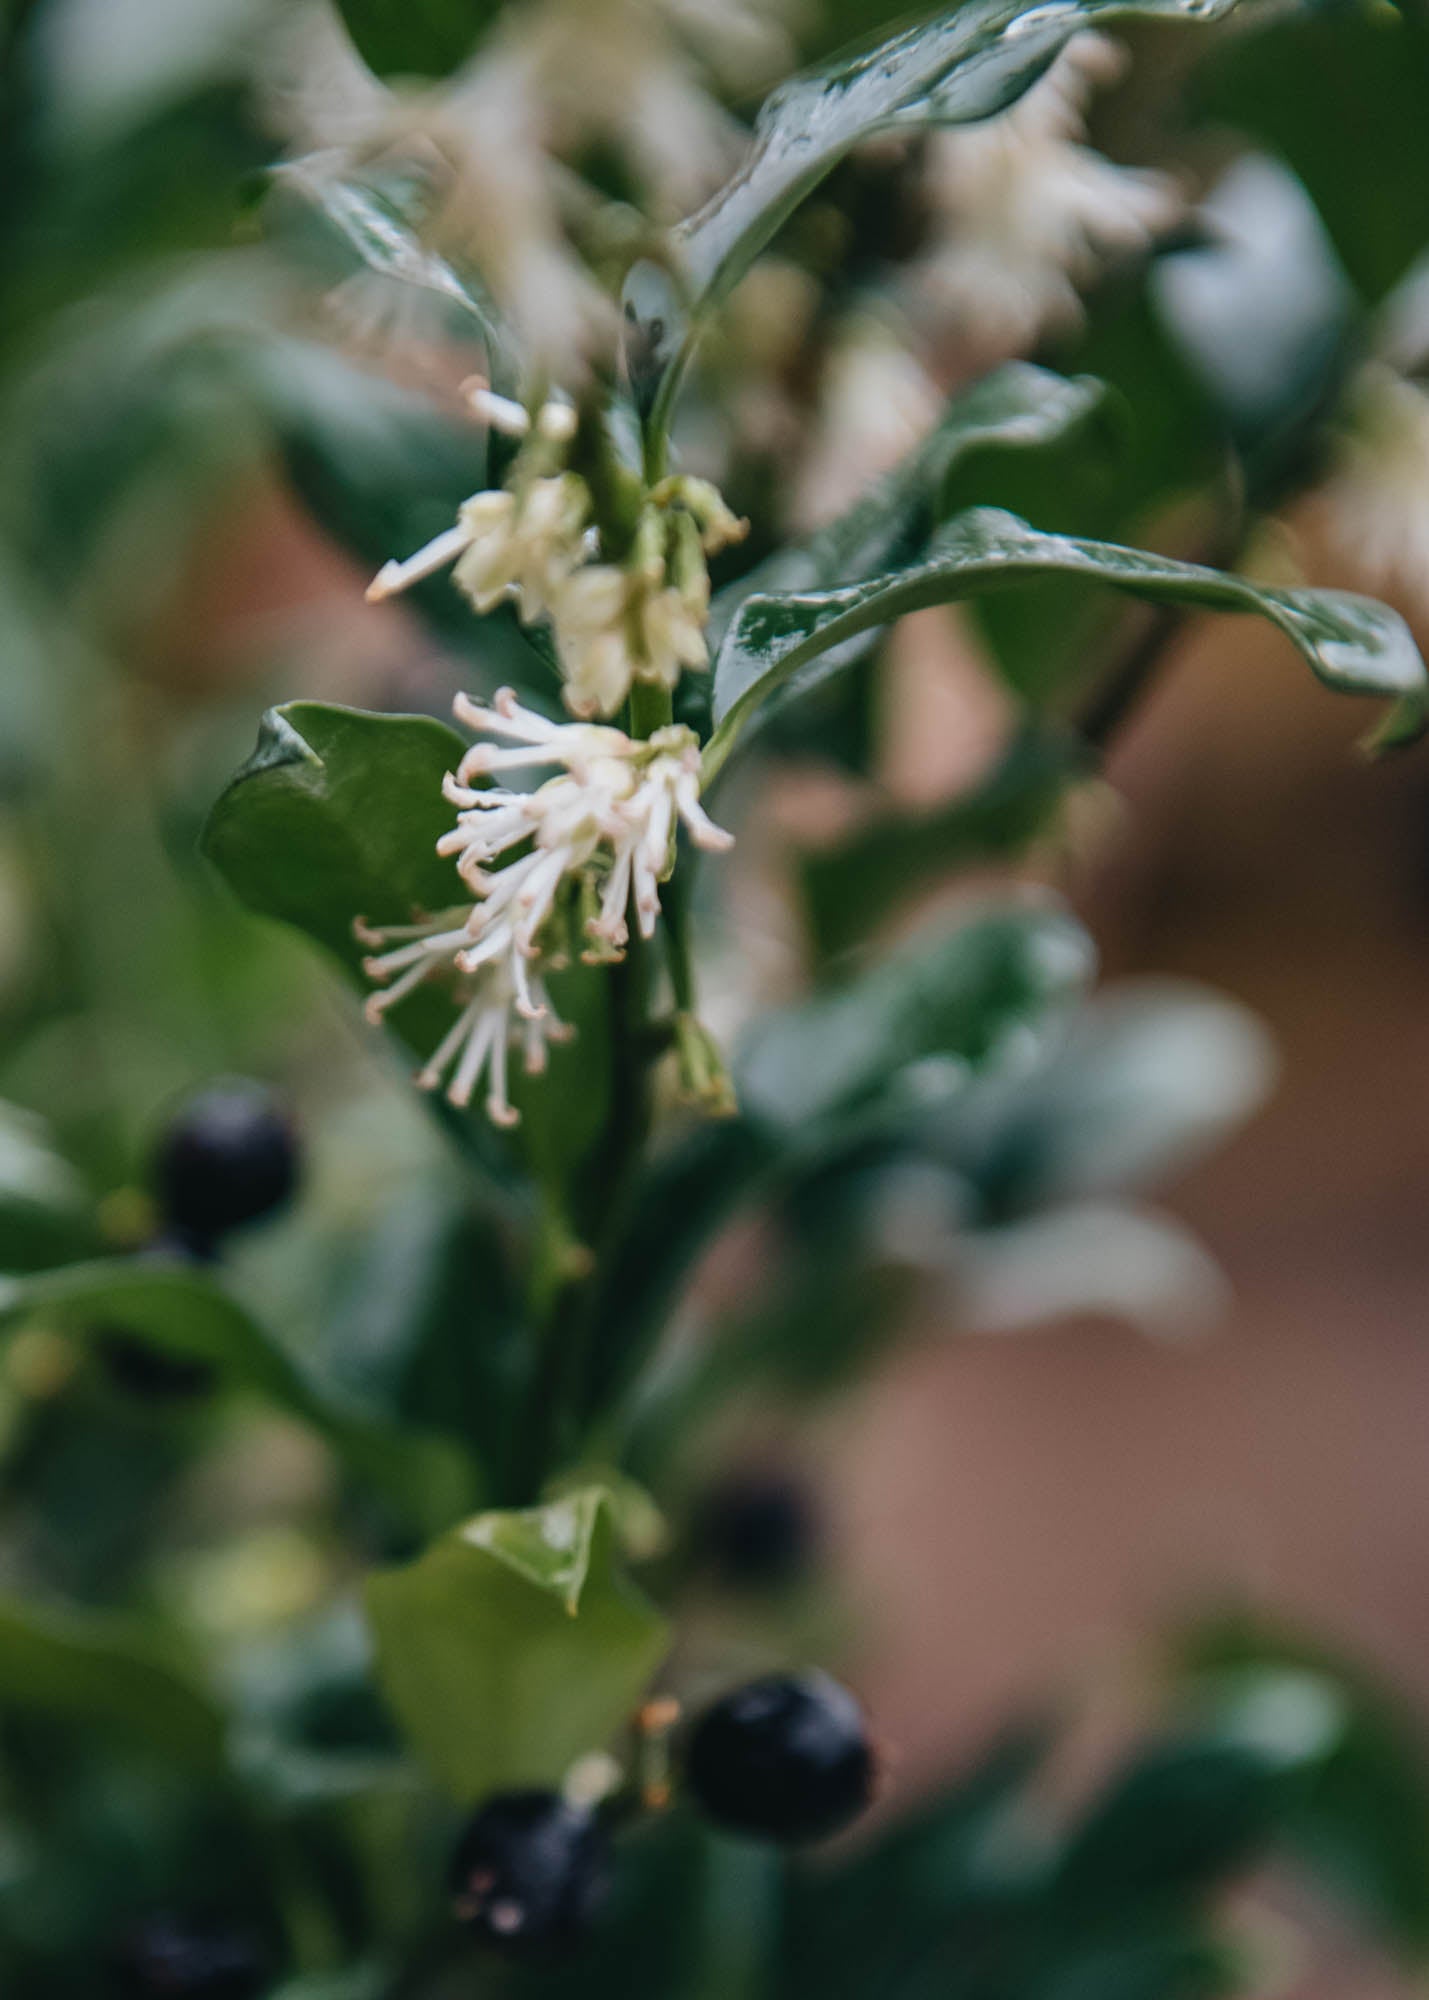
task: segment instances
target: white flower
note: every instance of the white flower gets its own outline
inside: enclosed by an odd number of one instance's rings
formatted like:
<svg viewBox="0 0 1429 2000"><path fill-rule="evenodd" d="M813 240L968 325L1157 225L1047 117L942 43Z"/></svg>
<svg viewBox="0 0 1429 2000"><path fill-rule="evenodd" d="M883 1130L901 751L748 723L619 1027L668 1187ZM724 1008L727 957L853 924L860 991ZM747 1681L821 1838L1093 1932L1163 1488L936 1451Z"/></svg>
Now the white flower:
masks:
<svg viewBox="0 0 1429 2000"><path fill-rule="evenodd" d="M510 690L502 690L488 707L459 694L454 705L458 719L484 734L444 782L444 794L458 809L456 825L438 841L438 853L452 858L473 901L410 925L375 928L359 922L356 935L372 949L363 970L382 987L365 1005L373 1023L428 980L452 987L461 1010L416 1080L425 1089L445 1083L450 1102L465 1108L485 1075L488 1113L499 1125L517 1121L507 1086L508 1047L518 1039L528 1075L545 1068L548 1044L572 1032L554 1015L544 976L567 963L566 940L572 919L582 921L584 958L593 964L620 957L628 944L628 909L633 901L639 934L652 937L680 822L702 848L726 848L733 838L709 820L699 803L699 752L693 732L673 725L642 741L600 724L556 724L520 706ZM495 774L550 765L563 767L531 792L480 783Z"/></svg>
<svg viewBox="0 0 1429 2000"><path fill-rule="evenodd" d="M611 714L623 703L636 680L673 688L683 668L702 670L709 664L704 629L709 610L708 577L702 573L680 588L665 583L663 564L652 577L648 570L600 564L586 567L568 580L557 593L554 609L555 640L567 680L565 700L575 715Z"/></svg>
<svg viewBox="0 0 1429 2000"><path fill-rule="evenodd" d="M733 838L708 819L699 803L699 751L693 731L673 725L642 741L602 724L556 724L520 706L509 689L500 691L489 708L458 694L454 712L468 726L509 742L509 748L483 741L473 746L443 789L459 810L457 826L439 842L438 852L455 857L461 878L480 900L457 964L466 971L513 952L522 959L536 956L563 889L574 886L589 904L584 925L591 960L620 954L628 941L626 911L633 898L640 935L651 937L659 911L659 886L671 864L676 823L682 821L696 843L710 849L727 847ZM529 793L472 786L473 778L555 764L565 768ZM529 842L529 849L492 873L492 865Z"/></svg>
<svg viewBox="0 0 1429 2000"><path fill-rule="evenodd" d="M557 591L583 558L590 496L584 482L569 472L550 476L518 477L511 487L480 492L461 505L456 526L438 536L410 558L386 563L365 592L369 601L379 601L454 563L453 578L478 612L487 613L509 597L527 622L548 614Z"/></svg>
<svg viewBox="0 0 1429 2000"><path fill-rule="evenodd" d="M506 323L518 333L524 351L553 370L575 374L590 348L614 336L614 310L572 249L565 226L566 195L558 165L548 154L544 109L507 58L482 60L468 67L452 85L388 87L366 70L327 0L309 0L286 11L260 57L259 90L272 126L299 154L303 178L337 182L376 163L418 170L431 185L430 247L468 259L478 268Z"/></svg>
<svg viewBox="0 0 1429 2000"><path fill-rule="evenodd" d="M577 716L610 715L626 700L636 680L673 688L683 670L706 668L710 591L706 556L743 536L747 529L708 482L686 477L667 478L650 491L640 513L630 552L623 563L591 561L599 550L599 532L589 524L592 497L585 481L571 471L537 473L574 435L576 415L566 404L548 403L532 425L520 406L493 395L482 383L473 393L473 404L496 426L518 435L532 433L503 488L475 494L459 509L458 522L409 558L387 563L367 588L369 601L381 600L452 563L455 582L483 614L509 598L528 623L549 616L566 680L565 703Z"/></svg>
<svg viewBox="0 0 1429 2000"><path fill-rule="evenodd" d="M1335 467L1321 494L1325 516L1333 538L1362 568L1365 580L1380 587L1398 586L1412 595L1424 615L1429 616L1429 391L1382 363L1372 363L1361 369L1352 394L1349 429L1338 444Z"/></svg>
<svg viewBox="0 0 1429 2000"><path fill-rule="evenodd" d="M713 486L698 479L677 476L654 487L642 514L628 559L622 564L596 563L572 573L553 594L552 617L556 646L566 678L565 700L577 716L614 713L637 681L673 689L684 670L701 671L709 665L705 632L711 608L707 556L743 537L748 524L734 516Z"/></svg>
<svg viewBox="0 0 1429 2000"><path fill-rule="evenodd" d="M945 225L942 240L914 266L913 283L927 304L975 343L1002 353L1026 346L1047 328L1075 326L1082 316L1078 293L1109 259L1145 251L1176 218L1182 205L1175 184L1164 174L1118 167L1084 144L1086 102L1094 85L1115 77L1123 61L1120 47L1099 34L1085 33L1072 38L1045 76L1004 113L985 121L936 133L929 143L928 192Z"/></svg>
<svg viewBox="0 0 1429 2000"><path fill-rule="evenodd" d="M597 199L569 164L611 147L632 166L651 204L681 215L703 198L729 169L744 135L707 85L712 73L741 93L780 72L790 56L789 38L771 17L778 10L746 0L530 0L506 12L481 41L475 58L442 83L389 88L365 69L326 0L293 0L260 58L260 92L274 129L335 179L376 162L420 167L433 184L432 247L471 259L525 351L556 373L575 374L591 347L613 340L617 315L574 251L570 224Z"/></svg>
<svg viewBox="0 0 1429 2000"><path fill-rule="evenodd" d="M485 1073L488 1079L486 1110L494 1123L511 1126L519 1117L508 1096L508 1053L513 1038L520 1042L526 1074L537 1075L546 1068L549 1043L569 1040L572 1030L554 1015L540 972L522 960L491 960L471 974L461 963L477 911L465 906L408 926L372 927L360 921L355 927L359 940L375 949L362 969L383 988L368 997L365 1014L375 1026L391 1008L429 979L451 986L461 1008L454 1023L417 1075L418 1087L431 1090L446 1082L448 1100L460 1108L468 1106Z"/></svg>

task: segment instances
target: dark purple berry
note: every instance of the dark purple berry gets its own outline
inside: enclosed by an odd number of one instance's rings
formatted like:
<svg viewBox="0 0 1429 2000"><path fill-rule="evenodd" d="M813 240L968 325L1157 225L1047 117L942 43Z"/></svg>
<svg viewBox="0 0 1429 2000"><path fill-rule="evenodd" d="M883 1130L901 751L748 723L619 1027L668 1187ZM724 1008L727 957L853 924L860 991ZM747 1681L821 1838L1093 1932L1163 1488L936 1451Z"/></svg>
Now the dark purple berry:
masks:
<svg viewBox="0 0 1429 2000"><path fill-rule="evenodd" d="M121 2000L252 2000L266 1986L270 1973L263 1956L250 1938L224 1929L206 1928L165 1917L148 1920L129 1933L112 1956L113 1967Z"/></svg>
<svg viewBox="0 0 1429 2000"><path fill-rule="evenodd" d="M864 1713L849 1691L821 1673L794 1676L770 1676L737 1689L707 1710L693 1729L686 1752L685 1774L689 1792L711 1820L731 1831L791 1844L822 1839L844 1828L868 1806L873 1792L875 1762Z"/></svg>
<svg viewBox="0 0 1429 2000"><path fill-rule="evenodd" d="M753 1467L733 1472L711 1484L695 1508L691 1536L695 1555L718 1583L731 1589L775 1590L794 1584L809 1571L818 1556L819 1522L806 1490L798 1480L778 1470Z"/></svg>
<svg viewBox="0 0 1429 2000"><path fill-rule="evenodd" d="M271 1214L291 1199L298 1177L298 1147L292 1126L264 1086L236 1078L217 1082L192 1095L180 1106L159 1143L154 1166L155 1187L166 1224L198 1245L209 1244L233 1230Z"/></svg>
<svg viewBox="0 0 1429 2000"><path fill-rule="evenodd" d="M451 1874L452 1901L457 1918L484 1943L507 1952L567 1947L581 1938L604 1894L608 1872L608 1838L594 1813L546 1790L527 1790L492 1795L470 1820L455 1852Z"/></svg>

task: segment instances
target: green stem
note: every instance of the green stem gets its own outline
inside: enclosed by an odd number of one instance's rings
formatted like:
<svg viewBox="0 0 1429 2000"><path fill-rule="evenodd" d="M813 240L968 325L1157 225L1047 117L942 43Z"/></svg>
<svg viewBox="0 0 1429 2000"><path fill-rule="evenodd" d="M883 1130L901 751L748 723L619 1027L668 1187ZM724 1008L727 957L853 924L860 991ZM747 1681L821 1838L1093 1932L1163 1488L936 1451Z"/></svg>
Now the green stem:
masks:
<svg viewBox="0 0 1429 2000"><path fill-rule="evenodd" d="M696 2000L758 2000L769 1988L782 1910L784 1860L778 1850L712 1836L706 1852L705 1917Z"/></svg>
<svg viewBox="0 0 1429 2000"><path fill-rule="evenodd" d="M537 1499L561 1453L573 1293L578 1292L583 1254L571 1228L562 1198L548 1185L544 1189L527 1298L527 1320L535 1332L535 1345L521 1416L516 1429L500 1496L502 1504L533 1504Z"/></svg>
<svg viewBox="0 0 1429 2000"><path fill-rule="evenodd" d="M503 1500L508 1504L533 1504L555 1471L581 1455L586 1401L586 1362L596 1290L592 1280L626 1202L649 1132L652 1109L649 1076L652 1042L648 1027L649 955L637 937L624 960L609 968L610 1111L583 1178L571 1189L571 1204L547 1190L527 1307L536 1342L523 1416L513 1448Z"/></svg>
<svg viewBox="0 0 1429 2000"><path fill-rule="evenodd" d="M635 680L631 687L629 706L630 734L646 740L660 729L669 725L673 719L673 700L671 690L663 686Z"/></svg>

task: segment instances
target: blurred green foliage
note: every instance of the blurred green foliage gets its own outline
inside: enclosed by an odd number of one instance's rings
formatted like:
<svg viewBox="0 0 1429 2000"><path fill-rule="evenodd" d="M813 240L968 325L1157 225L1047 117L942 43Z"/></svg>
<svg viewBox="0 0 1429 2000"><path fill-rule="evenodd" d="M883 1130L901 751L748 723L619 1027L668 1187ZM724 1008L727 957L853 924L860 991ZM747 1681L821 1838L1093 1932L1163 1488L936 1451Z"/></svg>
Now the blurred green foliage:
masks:
<svg viewBox="0 0 1429 2000"><path fill-rule="evenodd" d="M832 1863L789 1867L674 1816L627 1835L612 1913L574 1970L473 1972L453 1950L440 1899L452 1811L407 1760L393 1718L459 1794L542 1778L622 1732L681 1606L678 1571L623 1543L613 1490L676 1513L718 1413L772 1397L795 1407L855 1384L886 1352L914 1289L990 1271L1021 1229L1106 1204L1136 1218L1147 1181L1231 1125L1255 1097L1253 1029L1206 996L1092 999L1093 946L1065 911L1015 898L928 924L898 953L879 955L882 927L955 869L1014 858L1052 829L1101 747L1087 714L1136 654L1122 618L1058 571L1191 605L1222 600L1275 618L1332 686L1414 700L1419 676L1399 630L1376 606L1270 590L1104 545L1146 542L1189 507L1217 557L1241 546L1262 510L1318 472L1345 378L1429 244L1424 26L1413 13L1345 4L1250 15L1209 37L1184 105L1196 142L1275 155L1323 225L1329 264L1257 400L1219 357L1270 335L1252 291L1211 333L1167 274L1225 254L1211 230L1105 282L1080 330L964 389L921 449L832 527L786 548L774 504L724 575L712 700L720 717L793 672L741 754L766 779L790 756L877 765L876 663L894 617L967 594L970 566L1045 577L976 607L1018 717L1002 762L965 794L920 811L887 802L833 848L799 856L813 990L751 1028L736 1061L740 1114L720 1124L676 1119L654 1148L619 1116L621 986L574 970L561 1011L582 1021L513 1143L412 1103L402 1069L442 1031L441 1000L407 1007L389 1071L291 925L354 970L353 919L401 921L450 885L430 854L456 738L436 716L458 683L554 697L550 658L509 620L476 625L444 578L423 585L380 670L337 658L321 623L235 619L221 586L301 537L357 596L361 569L423 543L501 464L440 394L356 356L322 303L345 280L420 299L452 377L510 364L481 282L421 238L422 190L372 162L352 180L261 179L275 149L258 74L280 6L13 0L0 17L0 648L0 1987L29 2000L100 1994L115 1932L146 1908L179 1903L240 1918L270 1941L285 2000L482 1991L1069 2000L1218 1994L1249 1983L1259 1947L1217 1919L1220 1891L1284 1848L1416 1965L1429 1927L1429 1800L1413 1725L1352 1669L1246 1623L1199 1635L1166 1678L1164 1716L1094 1794L1059 1812L1041 1781L1052 1732L1027 1729ZM1044 68L1070 22L1045 10L1018 43L993 46L1002 0L905 42L880 79L799 86L765 119L759 164L679 240L692 324L764 245L799 246L789 207L858 139L896 119L993 111ZM177 1090L234 1067L276 1078L299 1105L315 1164L299 1214L236 1246L217 1271L146 1260L145 1151ZM444 75L502 10L346 0L355 45L382 74ZM146 1408L105 1373L102 1336L117 1331L219 1370L194 1407ZM692 1342L700 1266L735 1218L754 1215L769 1237L757 1293ZM532 1417L557 1390L594 1469L579 1501L529 1489L551 1453ZM893 27L897 11L829 2L799 24L810 57ZM525 1508L580 1514L575 1556L537 1575ZM574 1357L564 1378L528 1338L538 1294ZM565 1235L538 1220L541 1187L558 1187ZM1213 1073L1233 1079L1221 1100L1176 1082ZM321 655L324 699L291 699ZM1055 1302L1074 1310L1083 1273L1069 1265Z"/></svg>

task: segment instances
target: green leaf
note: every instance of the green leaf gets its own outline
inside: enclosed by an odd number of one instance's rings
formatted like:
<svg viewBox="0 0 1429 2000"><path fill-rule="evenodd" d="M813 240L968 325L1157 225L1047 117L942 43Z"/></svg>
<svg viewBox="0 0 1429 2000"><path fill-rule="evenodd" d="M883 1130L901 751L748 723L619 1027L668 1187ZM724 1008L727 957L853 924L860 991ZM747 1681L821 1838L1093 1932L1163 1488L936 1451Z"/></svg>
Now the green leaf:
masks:
<svg viewBox="0 0 1429 2000"><path fill-rule="evenodd" d="M1224 483L1230 442L1223 417L1202 388L1154 308L1149 271L1109 283L1087 299L1086 322L1076 335L1056 344L1053 364L1065 373L1088 374L1109 385L1108 410L1118 421L1103 450L1100 437L1078 433L1035 454L1004 454L946 482L943 519L971 507L995 506L1051 530L1133 545L1155 538L1158 523L1171 517L1206 519L1208 542L1225 509ZM1052 578L1020 590L976 599L970 612L1008 685L1029 704L1042 704L1105 660L1109 646L1119 648L1116 627L1120 607L1068 580Z"/></svg>
<svg viewBox="0 0 1429 2000"><path fill-rule="evenodd" d="M376 75L442 78L465 63L501 12L503 0L337 0L338 10L359 54Z"/></svg>
<svg viewBox="0 0 1429 2000"><path fill-rule="evenodd" d="M457 764L465 746L454 730L428 717L388 717L316 703L293 702L265 714L256 751L217 800L203 832L202 848L241 901L256 912L296 926L335 955L360 984L364 948L353 935L354 921L396 925L466 900L453 863L436 855L436 841L451 825L452 813L441 792L443 776ZM430 987L419 990L392 1017L405 1042L419 1054L428 1054L454 1017L454 1001Z"/></svg>
<svg viewBox="0 0 1429 2000"><path fill-rule="evenodd" d="M1071 0L1052 6L1020 0L972 0L942 11L870 49L794 78L775 91L759 112L750 155L732 180L673 234L671 253L693 311L683 346L668 370L657 401L667 411L683 366L698 337L702 312L729 291L799 203L852 147L877 134L922 122L957 123L985 118L1006 107L1037 81L1072 36L1104 17L1134 15L1210 19L1228 10L1235 0Z"/></svg>
<svg viewBox="0 0 1429 2000"><path fill-rule="evenodd" d="M1324 684L1343 692L1397 697L1395 707L1375 739L1382 744L1406 741L1425 728L1428 675L1403 619L1383 605L1344 591L1272 589L1244 579L1138 550L1038 531L1010 513L976 508L953 518L934 538L925 561L844 589L784 596L757 596L744 603L720 647L714 666L714 734L705 751L706 782L722 765L750 714L782 686L810 686L847 640L914 611L1045 576L1065 576L1101 584L1149 601L1253 613L1266 618L1288 637Z"/></svg>
<svg viewBox="0 0 1429 2000"><path fill-rule="evenodd" d="M165 1649L123 1620L58 1611L9 1598L0 1599L0 1712L41 1713L111 1731L159 1752L163 1757L217 1778L225 1769L225 1721L207 1690L175 1664Z"/></svg>
<svg viewBox="0 0 1429 2000"><path fill-rule="evenodd" d="M411 1566L377 1573L368 1584L380 1682L409 1739L442 1783L458 1798L474 1799L500 1786L557 1783L576 1756L603 1747L633 1712L666 1649L666 1624L621 1572L609 1500L600 1488L589 1488L540 1508L482 1514L441 1539Z"/></svg>
<svg viewBox="0 0 1429 2000"><path fill-rule="evenodd" d="M436 855L436 841L451 825L452 812L442 793L443 776L457 764L466 746L452 728L427 717L378 715L300 700L269 711L263 718L257 748L217 801L204 828L202 848L247 907L302 929L355 971L365 953L351 929L357 917L377 925L409 922L416 910L434 911L464 899L454 864Z"/></svg>
<svg viewBox="0 0 1429 2000"><path fill-rule="evenodd" d="M266 714L255 753L216 802L203 832L202 849L248 908L296 926L332 952L365 990L360 968L366 949L354 938L353 923L400 924L471 900L450 860L436 855L436 841L453 824L453 810L442 794L442 778L457 765L465 746L454 730L428 717L378 715L316 703L293 702ZM523 1114L516 1141L542 1177L564 1182L603 1129L610 1085L609 1038L604 1029L611 977L609 969L574 966L549 981L553 1007L578 1032L571 1042L553 1047L544 1075L512 1077L512 1101ZM406 1047L421 1057L429 1054L456 1017L456 998L429 982L384 1017ZM468 1144L495 1158L495 1143L475 1121L461 1120Z"/></svg>
<svg viewBox="0 0 1429 2000"><path fill-rule="evenodd" d="M1078 1201L1144 1188L1182 1169L1218 1145L1260 1107L1276 1072L1273 1043L1258 1016L1222 995L1179 980L1144 980L1108 987L1075 1015L1058 1041L1014 1075L982 1078L962 1097L945 1136L945 1154L978 1193L984 1219L1009 1220L1061 1201Z"/></svg>
<svg viewBox="0 0 1429 2000"><path fill-rule="evenodd" d="M1242 1695L1308 1674L1328 1682L1341 1704L1342 1729L1309 1786L1297 1797L1284 1834L1292 1853L1397 1951L1421 1967L1429 1953L1429 1767L1420 1720L1371 1675L1338 1659L1318 1645L1252 1617L1237 1616L1203 1626L1186 1647L1193 1689L1241 1691Z"/></svg>
<svg viewBox="0 0 1429 2000"><path fill-rule="evenodd" d="M353 1466L416 1506L447 1511L461 1504L460 1473L450 1448L419 1433L389 1431L359 1405L297 1363L274 1336L209 1277L184 1265L166 1265L129 1258L76 1264L26 1277L0 1276L0 1333L38 1318L82 1339L120 1330L176 1355L212 1364L234 1385L248 1388L322 1433Z"/></svg>
<svg viewBox="0 0 1429 2000"><path fill-rule="evenodd" d="M1287 1673L1233 1689L1205 1723L1136 1752L1068 1839L1053 1891L1076 1927L1128 1919L1139 1905L1156 1906L1198 1896L1252 1864L1281 1831L1342 1739L1345 1713L1337 1690L1321 1676Z"/></svg>
<svg viewBox="0 0 1429 2000"><path fill-rule="evenodd" d="M779 550L718 595L712 610L711 639L716 651L744 602L753 597L845 587L918 560L947 509L946 495L972 481L984 488L993 466L1003 475L1009 462L1036 466L1049 449L1080 437L1105 406L1105 386L1088 377L1071 380L1025 362L1010 362L951 399L935 429L858 503L805 541ZM837 669L848 670L868 655L879 637L876 631L858 635L837 657ZM773 720L776 707L760 718Z"/></svg>
<svg viewBox="0 0 1429 2000"><path fill-rule="evenodd" d="M898 1071L931 1058L965 1076L996 1059L1014 1036L1020 1040L1085 990L1095 967L1094 947L1079 923L1053 905L1034 905L988 912L933 936L918 937L859 978L763 1018L739 1061L739 1091L745 1109L793 1131L882 1090Z"/></svg>
<svg viewBox="0 0 1429 2000"><path fill-rule="evenodd" d="M777 551L715 600L712 624L721 635L746 597L849 586L907 562L932 532L940 516L942 493L954 473L989 450L1037 450L1076 434L1104 403L1105 386L1088 377L1072 380L1024 362L1010 362L951 399L934 430L861 501L805 541Z"/></svg>
<svg viewBox="0 0 1429 2000"><path fill-rule="evenodd" d="M1031 726L1018 734L997 764L967 792L930 811L888 811L832 844L806 856L800 869L803 900L814 949L826 961L859 942L952 869L1017 852L1045 833L1070 785L1089 771L1087 752L1068 734Z"/></svg>

